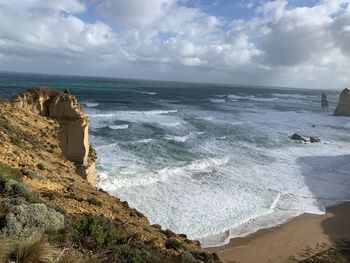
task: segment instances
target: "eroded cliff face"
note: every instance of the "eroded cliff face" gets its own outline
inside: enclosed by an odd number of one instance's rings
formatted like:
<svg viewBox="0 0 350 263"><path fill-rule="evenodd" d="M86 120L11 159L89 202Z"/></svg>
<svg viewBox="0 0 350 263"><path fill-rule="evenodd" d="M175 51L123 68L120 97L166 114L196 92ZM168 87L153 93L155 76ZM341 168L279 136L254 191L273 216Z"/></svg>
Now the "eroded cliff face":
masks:
<svg viewBox="0 0 350 263"><path fill-rule="evenodd" d="M58 136L59 138L60 147L64 156L69 160L75 163L78 173L84 178L88 180L91 184L95 185L96 177L96 171L95 166L96 154L89 144L88 133L89 120L83 109L78 103L76 98L69 94L61 92L51 88L41 86L25 91L15 96L10 100L15 107L20 108L27 109L39 115L56 119L58 122L60 127Z"/></svg>
<svg viewBox="0 0 350 263"><path fill-rule="evenodd" d="M350 116L350 90L346 88L346 89L343 90L340 96L338 104L334 113L334 115L339 116Z"/></svg>

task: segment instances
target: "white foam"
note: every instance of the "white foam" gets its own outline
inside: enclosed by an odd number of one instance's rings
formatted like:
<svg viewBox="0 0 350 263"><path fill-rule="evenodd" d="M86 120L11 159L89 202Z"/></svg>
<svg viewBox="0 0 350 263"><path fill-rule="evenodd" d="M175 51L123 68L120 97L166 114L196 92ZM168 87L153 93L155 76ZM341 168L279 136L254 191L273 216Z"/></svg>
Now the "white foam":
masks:
<svg viewBox="0 0 350 263"><path fill-rule="evenodd" d="M113 121L122 121L132 123L154 123L165 126L170 126L170 127L182 125L184 122L181 118L173 114L179 112L175 109L173 110L161 110L139 111L111 111L107 112L103 111L93 111L87 112L91 120L91 128L99 128L103 127L107 125Z"/></svg>
<svg viewBox="0 0 350 263"><path fill-rule="evenodd" d="M225 103L226 102L225 99L216 99L212 98L211 100L210 98L210 102L217 103Z"/></svg>
<svg viewBox="0 0 350 263"><path fill-rule="evenodd" d="M166 137L165 135L165 139L178 142L182 142L182 143L188 140L189 136L181 136L167 135Z"/></svg>
<svg viewBox="0 0 350 263"><path fill-rule="evenodd" d="M83 103L85 106L90 107L96 107L100 104L99 103L93 102L87 102Z"/></svg>
<svg viewBox="0 0 350 263"><path fill-rule="evenodd" d="M92 117L114 117L122 115L120 114L131 115L158 115L172 113L176 113L179 111L175 110L151 110L149 111L121 111L106 113L93 113L89 115Z"/></svg>
<svg viewBox="0 0 350 263"><path fill-rule="evenodd" d="M127 129L129 128L129 125L125 124L126 125L108 125L109 128L114 130Z"/></svg>
<svg viewBox="0 0 350 263"><path fill-rule="evenodd" d="M153 95L157 95L157 93L155 92L141 92L142 94Z"/></svg>
<svg viewBox="0 0 350 263"><path fill-rule="evenodd" d="M242 96L231 94L230 93L227 97L231 100L233 99L237 100L242 99L246 99L246 96Z"/></svg>
<svg viewBox="0 0 350 263"><path fill-rule="evenodd" d="M249 108L233 114L224 112L187 109L183 107L180 114L187 114L198 121L204 119L210 121L204 125L223 125L213 131L209 128L202 137L203 131L191 130L180 130L193 128L178 114L158 113L146 114L139 112L113 112L113 117L102 118L94 116L91 122L110 121L110 118L142 123L155 122L168 132L166 138L186 143L175 147L189 147L190 157L173 158L172 162L168 162L165 149L159 146L156 139L149 145L150 139L141 139L132 143L140 143L144 140L145 145L139 145L137 152L121 147L117 143L97 147L99 176L98 185L109 192L116 195L144 213L152 223L157 223L178 233L186 233L191 239L200 239L203 246L215 246L225 244L233 237L243 236L263 228L277 225L305 212L320 214L325 213L325 207L338 201L350 199L350 173L348 151L350 144L347 140L349 131L343 129L347 123L347 119L331 117L327 113L306 111L302 112L288 111L280 112L263 108ZM318 135L323 143L309 144L296 144L287 137L297 131L305 136ZM143 156L139 149L144 150Z"/></svg>
<svg viewBox="0 0 350 263"><path fill-rule="evenodd" d="M174 127L179 126L182 124L179 122L176 122L172 123L165 123L162 125L169 127Z"/></svg>
<svg viewBox="0 0 350 263"><path fill-rule="evenodd" d="M143 140L134 141L137 143L148 143L153 141L153 139L141 139Z"/></svg>

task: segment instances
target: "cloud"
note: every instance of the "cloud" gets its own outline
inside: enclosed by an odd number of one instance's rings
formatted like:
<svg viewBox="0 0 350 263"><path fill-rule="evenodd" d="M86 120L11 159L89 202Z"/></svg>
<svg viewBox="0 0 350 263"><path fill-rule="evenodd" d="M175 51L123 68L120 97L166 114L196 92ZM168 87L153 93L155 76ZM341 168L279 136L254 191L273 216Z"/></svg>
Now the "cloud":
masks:
<svg viewBox="0 0 350 263"><path fill-rule="evenodd" d="M107 18L119 25L127 27L134 26L145 26L150 24L159 18L163 16L175 4L175 0L130 0L124 1L106 0L100 2L97 6L97 13L102 16Z"/></svg>
<svg viewBox="0 0 350 263"><path fill-rule="evenodd" d="M0 69L34 69L51 71L60 70L56 73L73 72L100 75L117 75L132 77L144 77L147 73L149 78L168 78L176 80L206 81L269 85L311 87L326 87L331 84L341 86L348 82L346 75L350 68L350 0L320 0L311 6L297 6L294 1L281 0L261 1L244 1L246 8L255 10L252 16L237 20L212 14L208 8L203 9L200 5L189 5L188 0L106 0L85 2L77 0L50 1L42 0L0 0ZM217 1L221 6L224 1ZM160 69L162 76L157 73Z"/></svg>
<svg viewBox="0 0 350 263"><path fill-rule="evenodd" d="M94 23L87 23L73 14L85 10L85 6L78 1L68 0L62 1L58 4L50 1L45 1L33 0L31 1L4 1L0 6L0 53L8 56L10 55L23 57L49 56L63 58L90 57L98 55L100 57L107 52L112 52L117 56L118 50L115 40L116 36L108 25L98 21Z"/></svg>

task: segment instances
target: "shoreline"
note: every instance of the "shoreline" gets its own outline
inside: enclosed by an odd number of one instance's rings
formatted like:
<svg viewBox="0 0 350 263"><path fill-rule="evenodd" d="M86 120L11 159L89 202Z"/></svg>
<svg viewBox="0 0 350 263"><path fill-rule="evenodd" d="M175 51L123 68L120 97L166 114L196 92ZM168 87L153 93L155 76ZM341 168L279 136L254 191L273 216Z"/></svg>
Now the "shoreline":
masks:
<svg viewBox="0 0 350 263"><path fill-rule="evenodd" d="M341 202L327 207L325 215L303 214L277 226L259 230L252 234L245 237L234 238L230 240L229 244L218 247L204 248L209 252L213 252L217 253L222 261L229 263L237 262L244 263L257 262L261 263L274 262L293 262L307 258L317 253L324 251L329 248L336 242L342 239L350 239L350 202Z"/></svg>

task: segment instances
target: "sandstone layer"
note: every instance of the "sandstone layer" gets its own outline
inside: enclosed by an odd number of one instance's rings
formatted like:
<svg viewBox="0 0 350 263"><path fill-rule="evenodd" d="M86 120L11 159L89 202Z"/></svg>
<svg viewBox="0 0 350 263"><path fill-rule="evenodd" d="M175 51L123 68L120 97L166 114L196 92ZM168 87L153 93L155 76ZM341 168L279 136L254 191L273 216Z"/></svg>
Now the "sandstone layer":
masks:
<svg viewBox="0 0 350 263"><path fill-rule="evenodd" d="M350 90L346 88L346 89L343 90L340 96L338 104L334 113L335 116L350 116Z"/></svg>
<svg viewBox="0 0 350 263"><path fill-rule="evenodd" d="M78 103L76 98L69 94L61 92L51 88L40 86L23 92L15 96L10 100L15 107L26 109L42 116L56 119L59 124L59 141L62 154L69 160L75 163L78 173L84 178L88 180L91 184L95 185L96 177L95 161L96 156L91 146L89 145L88 132L89 121L83 109Z"/></svg>

